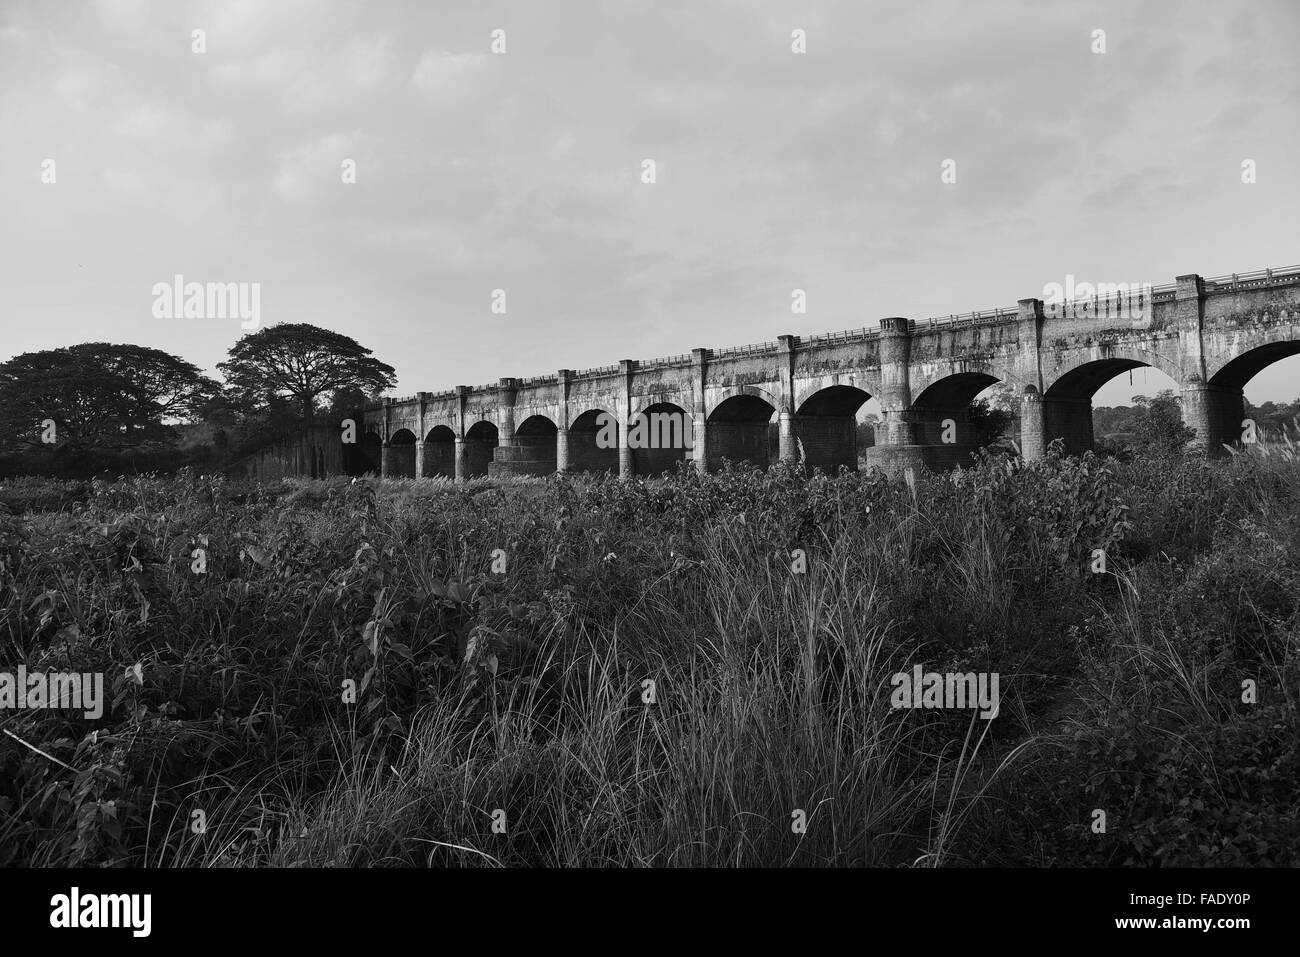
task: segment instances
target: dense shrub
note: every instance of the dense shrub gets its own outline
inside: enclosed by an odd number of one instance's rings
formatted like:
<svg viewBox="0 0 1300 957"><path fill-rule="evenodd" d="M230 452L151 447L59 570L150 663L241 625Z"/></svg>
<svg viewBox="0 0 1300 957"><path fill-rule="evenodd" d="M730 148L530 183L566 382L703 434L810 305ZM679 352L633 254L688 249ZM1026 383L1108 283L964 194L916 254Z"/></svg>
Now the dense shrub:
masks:
<svg viewBox="0 0 1300 957"><path fill-rule="evenodd" d="M236 483L200 474L77 482L21 480L0 486L0 667L104 672L111 698L100 721L61 711L0 712L0 857L6 863L115 865L149 863L886 864L961 861L1081 863L1286 863L1292 832L1282 795L1295 786L1294 713L1299 529L1295 462L1050 457L1033 465L988 455L972 469L899 483L869 472L827 476L740 467L651 481L609 479ZM936 671L1000 672L1002 713L990 723L956 712L890 709L889 676L917 664ZM1087 829L1095 807L1113 809L1104 837ZM491 831L493 807L515 822L504 837ZM792 809L811 813L806 834L790 831ZM1258 706L1240 701L1245 679L1257 682ZM194 811L204 811L206 835L191 829Z"/></svg>

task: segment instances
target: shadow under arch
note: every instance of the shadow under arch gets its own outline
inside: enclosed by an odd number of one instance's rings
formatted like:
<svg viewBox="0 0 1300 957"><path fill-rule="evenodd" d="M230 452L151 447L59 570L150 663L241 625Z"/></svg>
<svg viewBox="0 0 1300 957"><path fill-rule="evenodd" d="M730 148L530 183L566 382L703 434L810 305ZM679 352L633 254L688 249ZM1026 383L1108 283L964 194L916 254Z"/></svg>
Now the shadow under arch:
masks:
<svg viewBox="0 0 1300 957"><path fill-rule="evenodd" d="M603 409L596 408L584 411L573 420L568 429L568 470L576 472L608 472L618 475L619 469L616 420L612 414ZM608 423L614 423L614 429L604 427ZM608 440L612 437L612 445Z"/></svg>
<svg viewBox="0 0 1300 957"><path fill-rule="evenodd" d="M711 470L720 467L724 458L733 462L748 462L760 468L766 468L775 456L776 435L770 434L769 426L777 410L771 401L759 396L767 394L762 390L743 387L734 394L717 403L707 417L706 437L707 441L706 467Z"/></svg>
<svg viewBox="0 0 1300 957"><path fill-rule="evenodd" d="M835 475L841 466L856 471L858 467L859 453L857 413L872 397L866 390L853 386L838 384L822 388L805 397L796 410L793 426L797 457L808 468Z"/></svg>
<svg viewBox="0 0 1300 957"><path fill-rule="evenodd" d="M636 414L629 425L628 440L632 456L634 475L652 476L675 473L680 462L690 458L694 440L693 418L679 405L669 402L657 402L647 406Z"/></svg>
<svg viewBox="0 0 1300 957"><path fill-rule="evenodd" d="M400 428L392 433L388 445L387 465L385 469L385 477L404 478L416 478L416 436L410 429Z"/></svg>
<svg viewBox="0 0 1300 957"><path fill-rule="evenodd" d="M422 477L440 477L455 478L455 433L448 425L437 425L430 429L425 437L425 444Z"/></svg>
<svg viewBox="0 0 1300 957"><path fill-rule="evenodd" d="M522 474L539 475L549 475L555 473L557 466L557 442L558 428L555 422L545 415L535 414L524 419L515 429L512 471ZM498 458L504 460L504 450L498 450Z"/></svg>
<svg viewBox="0 0 1300 957"><path fill-rule="evenodd" d="M495 451L498 445L498 429L495 424L486 420L482 420L473 424L467 431L464 444L465 450L466 478L486 477L489 473L489 465L493 461Z"/></svg>

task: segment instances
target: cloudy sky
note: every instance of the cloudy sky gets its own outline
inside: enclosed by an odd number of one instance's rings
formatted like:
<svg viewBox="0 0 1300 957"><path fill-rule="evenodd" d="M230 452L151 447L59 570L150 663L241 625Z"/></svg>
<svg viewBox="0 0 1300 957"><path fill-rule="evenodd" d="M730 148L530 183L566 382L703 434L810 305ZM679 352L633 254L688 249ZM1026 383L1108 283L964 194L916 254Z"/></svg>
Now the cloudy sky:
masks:
<svg viewBox="0 0 1300 957"><path fill-rule="evenodd" d="M94 339L145 344L181 355L211 371L242 332L236 319L156 319L151 288L181 273L187 280L260 282L262 323L307 321L352 335L398 369L397 395L756 341L858 327L892 314L918 318L1011 304L1070 274L1084 280L1164 283L1187 271L1209 276L1300 262L1295 236L1300 206L1300 4L1294 1L1097 3L758 0L330 2L299 0L0 0L0 282L3 286L0 357ZM1300 396L1300 357L1268 369L1246 391L1254 402ZM1127 376L1097 395L1098 405L1128 394ZM791 315L791 289L807 290L808 314ZM1134 390L1151 394L1165 381L1136 373ZM507 314L491 313L492 290L506 290ZM807 54L791 53L792 30L806 31ZM957 183L940 182L943 160L956 160ZM1256 161L1257 183L1242 184L1242 160ZM656 161L656 183L640 181L644 159ZM492 53L492 31L504 30L506 53ZM1105 29L1106 53L1092 53L1095 29ZM57 181L42 183L42 163L52 158ZM205 31L206 53L193 52L193 30ZM343 183L344 161L355 161L356 183Z"/></svg>

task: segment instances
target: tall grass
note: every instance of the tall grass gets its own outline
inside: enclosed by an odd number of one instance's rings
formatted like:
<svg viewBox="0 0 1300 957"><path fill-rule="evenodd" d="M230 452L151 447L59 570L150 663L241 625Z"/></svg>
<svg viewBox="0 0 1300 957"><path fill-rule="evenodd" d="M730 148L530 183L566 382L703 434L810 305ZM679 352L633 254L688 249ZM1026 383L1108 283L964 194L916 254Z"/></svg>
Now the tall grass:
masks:
<svg viewBox="0 0 1300 957"><path fill-rule="evenodd" d="M196 476L111 483L21 483L0 489L12 515L0 517L0 646L4 664L108 673L115 699L100 723L59 712L0 712L0 856L10 863L175 866L799 866L1211 862L1235 853L1254 863L1285 863L1289 826L1277 794L1297 779L1295 745L1270 728L1295 729L1296 577L1300 571L1295 462L1278 458L1104 462L1052 458L1030 466L996 459L955 475L917 477L911 486L861 474L808 477L781 469L681 475L661 481L296 482L242 487ZM1000 673L1002 712L991 722L964 711L915 711L890 707L890 677L920 663L928 670ZM1116 827L1099 837L1086 824L1097 802L1110 802ZM1247 676L1265 696L1254 710L1239 701ZM1277 846L1247 846L1248 829L1263 827ZM1110 557L1105 575L1088 568L1098 548ZM190 564L201 546L208 572L195 575ZM1251 755L1274 762L1261 778ZM1190 788L1200 809L1176 803Z"/></svg>

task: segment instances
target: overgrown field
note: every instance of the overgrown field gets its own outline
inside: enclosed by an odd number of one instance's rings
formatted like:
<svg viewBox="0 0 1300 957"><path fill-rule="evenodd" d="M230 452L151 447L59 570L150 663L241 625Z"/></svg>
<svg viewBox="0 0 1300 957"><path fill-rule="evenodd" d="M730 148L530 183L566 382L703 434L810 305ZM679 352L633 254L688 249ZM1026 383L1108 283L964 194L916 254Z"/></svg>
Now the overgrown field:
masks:
<svg viewBox="0 0 1300 957"><path fill-rule="evenodd" d="M0 863L12 865L195 866L651 865L655 866L1300 865L1297 630L1300 593L1300 464L1275 458L1098 460L1090 456L1024 465L1004 460L910 484L857 473L831 478L743 470L649 482L565 478L501 483L331 481L243 487L195 476L100 483L6 482L0 497L0 670L104 672L107 701L102 719L52 709L0 710ZM890 676L919 664L927 671L999 673L1001 713L986 721L970 710L892 709Z"/></svg>

